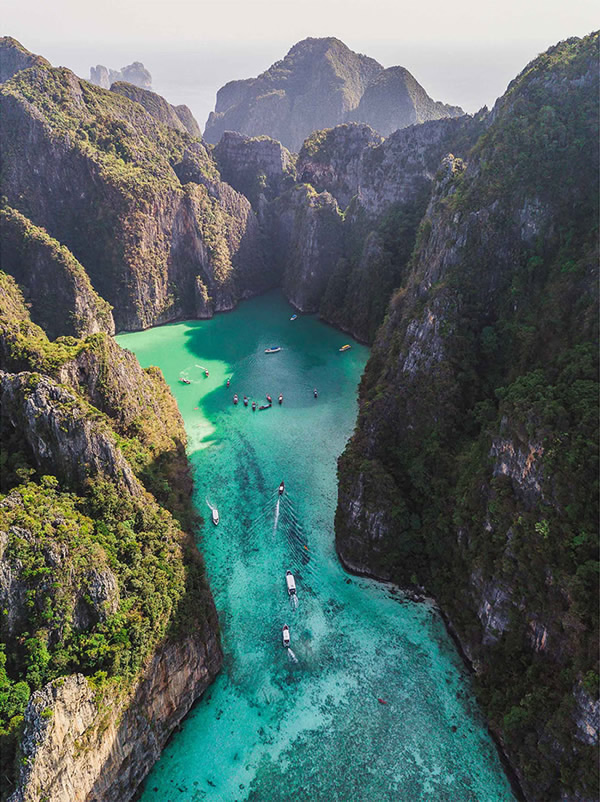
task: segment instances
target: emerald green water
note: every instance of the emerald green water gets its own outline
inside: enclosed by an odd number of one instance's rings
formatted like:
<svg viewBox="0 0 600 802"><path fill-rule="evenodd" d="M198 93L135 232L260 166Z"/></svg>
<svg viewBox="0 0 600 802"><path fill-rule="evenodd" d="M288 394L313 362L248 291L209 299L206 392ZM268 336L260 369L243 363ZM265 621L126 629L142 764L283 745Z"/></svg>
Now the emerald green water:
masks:
<svg viewBox="0 0 600 802"><path fill-rule="evenodd" d="M223 671L174 736L145 783L143 802L317 800L342 802L512 800L511 790L472 696L469 679L438 615L427 605L409 602L391 586L347 576L335 558L333 524L336 499L336 460L352 431L356 414L357 386L369 352L357 343L345 354L337 349L351 339L309 316L290 321L293 311L277 293L243 303L235 312L206 321L186 322L117 337L119 344L135 352L143 366L158 365L174 393L186 425L196 484L196 503L206 520L200 542L220 617L225 658ZM263 404L266 392L274 396L273 408L254 412L241 404L244 393ZM295 573L299 604L294 610L286 593L285 570ZM282 646L281 628L287 622L296 663ZM219 509L220 525L212 525L206 499ZM275 343L282 352L265 356L264 349ZM277 487L284 478L287 492L279 499ZM277 406L278 392L284 392L284 405ZM235 391L241 399L237 407L231 402ZM191 385L180 384L179 376L189 377ZM210 370L207 379L199 366Z"/></svg>

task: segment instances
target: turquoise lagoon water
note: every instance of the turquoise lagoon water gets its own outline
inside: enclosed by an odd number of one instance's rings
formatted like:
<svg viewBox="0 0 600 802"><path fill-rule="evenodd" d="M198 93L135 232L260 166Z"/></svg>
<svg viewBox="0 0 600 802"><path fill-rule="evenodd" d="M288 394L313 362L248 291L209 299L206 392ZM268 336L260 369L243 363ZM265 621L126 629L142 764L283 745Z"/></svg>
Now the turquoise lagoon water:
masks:
<svg viewBox="0 0 600 802"><path fill-rule="evenodd" d="M472 695L469 679L438 615L426 604L411 603L391 586L346 575L335 558L333 524L336 501L336 461L353 429L357 407L357 386L369 352L356 342L346 354L337 350L350 338L308 315L290 323L291 309L278 293L244 302L235 312L206 321L186 322L119 336L117 342L135 352L143 366L159 365L175 395L185 421L196 482L196 502L206 521L199 538L220 617L225 658L221 675L187 717L145 782L143 802L316 800L334 802L513 800L512 792ZM253 412L242 405L243 394L264 404L268 392L276 401L271 409ZM285 569L295 572L298 606L293 608L285 587ZM282 647L281 630L286 623L290 626L292 654ZM219 508L220 525L212 525L208 503ZM265 356L264 348L280 344L282 352ZM280 498L276 489L283 478L287 492ZM236 391L241 399L237 407L231 401Z"/></svg>

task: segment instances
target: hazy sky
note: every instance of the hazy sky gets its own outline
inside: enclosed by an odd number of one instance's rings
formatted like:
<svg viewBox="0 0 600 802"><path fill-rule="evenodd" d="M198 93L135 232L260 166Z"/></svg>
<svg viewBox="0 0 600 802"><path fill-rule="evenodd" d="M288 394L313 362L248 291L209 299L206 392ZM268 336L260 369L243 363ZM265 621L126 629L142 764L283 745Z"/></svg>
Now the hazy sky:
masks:
<svg viewBox="0 0 600 802"><path fill-rule="evenodd" d="M434 99L456 104L472 112L485 104L490 105L529 60L555 42L573 35L582 36L599 26L598 4L589 0L453 0L410 0L300 0L223 0L212 2L199 0L0 0L0 33L16 37L28 48L47 57L53 64L66 66L88 79L90 65L100 63L115 68L140 59L153 74L154 88L175 103L188 103L203 126L218 88L228 80L254 76L282 57L295 42L308 36L337 36L351 48L374 57L385 66L400 64L410 70Z"/></svg>

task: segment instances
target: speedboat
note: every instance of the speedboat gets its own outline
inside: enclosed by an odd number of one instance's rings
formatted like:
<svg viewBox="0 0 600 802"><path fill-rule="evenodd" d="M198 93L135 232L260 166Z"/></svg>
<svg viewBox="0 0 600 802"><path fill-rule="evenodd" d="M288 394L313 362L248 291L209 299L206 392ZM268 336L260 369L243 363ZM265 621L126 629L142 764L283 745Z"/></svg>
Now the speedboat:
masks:
<svg viewBox="0 0 600 802"><path fill-rule="evenodd" d="M267 401L271 404L272 404L272 398L271 396L267 394L266 397Z"/></svg>
<svg viewBox="0 0 600 802"><path fill-rule="evenodd" d="M297 319L297 314L293 314L295 315L291 316L290 321L293 321Z"/></svg>
<svg viewBox="0 0 600 802"><path fill-rule="evenodd" d="M281 405L283 401L283 396L281 393L278 398L278 403Z"/></svg>
<svg viewBox="0 0 600 802"><path fill-rule="evenodd" d="M268 354L279 352L282 348L279 346L271 346L270 348L266 349L265 348L265 353Z"/></svg>
<svg viewBox="0 0 600 802"><path fill-rule="evenodd" d="M290 636L289 629L288 625L284 625L282 631L282 635L283 645L285 648L289 648L290 644Z"/></svg>
<svg viewBox="0 0 600 802"><path fill-rule="evenodd" d="M255 401L253 401L252 404L252 410L255 411L256 411L257 406Z"/></svg>
<svg viewBox="0 0 600 802"><path fill-rule="evenodd" d="M233 400L234 405L237 405L238 403L238 395L234 393Z"/></svg>
<svg viewBox="0 0 600 802"><path fill-rule="evenodd" d="M192 383L191 382L189 379L182 377L180 377L179 381L184 384L188 385Z"/></svg>
<svg viewBox="0 0 600 802"><path fill-rule="evenodd" d="M291 571L287 569L286 574L286 582L288 593L291 597L292 596L296 595L296 586L294 577Z"/></svg>
<svg viewBox="0 0 600 802"><path fill-rule="evenodd" d="M231 386L230 385L230 380L228 377L226 384L227 387Z"/></svg>
<svg viewBox="0 0 600 802"><path fill-rule="evenodd" d="M219 523L219 514L217 508L212 508L212 520L214 525L218 525Z"/></svg>
<svg viewBox="0 0 600 802"><path fill-rule="evenodd" d="M206 368L204 372L206 378L210 377L209 376L209 372Z"/></svg>
<svg viewBox="0 0 600 802"><path fill-rule="evenodd" d="M248 397L244 396L243 400L244 406L246 406L247 408L249 400Z"/></svg>
<svg viewBox="0 0 600 802"><path fill-rule="evenodd" d="M313 391L313 394L315 399L318 398L318 393L316 387Z"/></svg>
<svg viewBox="0 0 600 802"><path fill-rule="evenodd" d="M339 348L340 353L351 349L352 346L350 344L346 344Z"/></svg>
<svg viewBox="0 0 600 802"><path fill-rule="evenodd" d="M270 404L265 404L258 407L259 411L271 408L272 404L268 403Z"/></svg>
<svg viewBox="0 0 600 802"><path fill-rule="evenodd" d="M278 489L279 495L282 495L284 493L285 489L285 485L283 479L280 484Z"/></svg>

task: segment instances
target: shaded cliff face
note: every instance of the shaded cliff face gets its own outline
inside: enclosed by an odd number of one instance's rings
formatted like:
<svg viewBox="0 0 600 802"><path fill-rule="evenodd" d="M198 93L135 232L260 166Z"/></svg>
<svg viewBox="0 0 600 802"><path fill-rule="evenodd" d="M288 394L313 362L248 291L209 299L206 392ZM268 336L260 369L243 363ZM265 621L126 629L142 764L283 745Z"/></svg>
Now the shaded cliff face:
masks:
<svg viewBox="0 0 600 802"><path fill-rule="evenodd" d="M290 302L300 311L309 312L317 311L328 281L331 268L342 254L342 220L337 202L329 193L318 193L308 185L297 185L278 199L269 211L272 216L269 223L272 232L273 260L280 260L279 267L283 274L283 290Z"/></svg>
<svg viewBox="0 0 600 802"><path fill-rule="evenodd" d="M95 334L81 340L66 336L51 344L42 330L30 321L22 296L11 278L0 272L0 436L2 460L0 508L0 624L0 750L5 789L11 800L130 799L174 728L217 673L221 662L217 617L198 552L186 527L193 522L183 422L158 369L142 370L132 354L122 351L107 334Z"/></svg>
<svg viewBox="0 0 600 802"><path fill-rule="evenodd" d="M262 245L256 219L247 199L222 182L213 161L201 143L156 121L141 105L113 92L107 92L80 80L68 70L36 67L17 73L0 91L0 126L3 139L3 191L12 205L69 250L85 269L96 292L113 306L117 329L136 329L182 317L210 316L215 310L231 309L238 299L266 288L270 280L263 267Z"/></svg>
<svg viewBox="0 0 600 802"><path fill-rule="evenodd" d="M407 69L397 66L383 70L369 83L357 108L348 114L348 119L369 124L383 136L387 136L396 130L427 121L462 116L465 112L459 107L433 101Z"/></svg>
<svg viewBox="0 0 600 802"><path fill-rule="evenodd" d="M218 91L215 111L209 115L204 134L208 142L217 143L225 131L236 131L250 136L267 135L282 142L290 150L298 152L303 142L312 132L351 121L366 123L385 136L399 128L428 120L464 115L461 108L433 101L404 67L393 67L385 70L374 60L350 50L340 41L334 38L316 39L309 38L296 44L285 57L256 78L230 82Z"/></svg>
<svg viewBox="0 0 600 802"><path fill-rule="evenodd" d="M273 240L274 260L279 259L284 276L283 289L289 299L299 308L318 312L326 320L351 333L360 340L371 343L383 318L392 292L406 280L408 262L414 246L419 225L430 197L434 177L442 157L451 147L465 154L486 127L486 115L463 117L458 120L440 120L409 127L397 132L384 141L367 125L347 124L314 133L305 143L298 157L297 170L299 180L306 182L316 191L307 192L300 184L294 191L283 194L269 208L269 224L265 226ZM331 225L333 205L331 195L344 213L337 212L335 225ZM316 194L323 200L316 205Z"/></svg>
<svg viewBox="0 0 600 802"><path fill-rule="evenodd" d="M113 334L115 329L110 306L93 289L85 269L65 247L14 209L8 207L0 210L0 235L3 244L0 253L0 267L15 278L23 290L30 306L32 319L46 331L51 339L64 335L80 336L103 331Z"/></svg>
<svg viewBox="0 0 600 802"><path fill-rule="evenodd" d="M368 148L375 147L382 143L382 137L368 125L346 124L330 129L313 133L304 143L298 157L297 168L298 179L302 182L311 184L317 191L328 191L336 198L341 209L346 209L352 199L359 191L362 161Z"/></svg>
<svg viewBox="0 0 600 802"><path fill-rule="evenodd" d="M487 129L463 159L447 156L438 172L406 278L392 300L362 381L358 429L339 462L339 501L336 516L336 545L341 558L350 568L407 584L424 584L435 594L477 671L479 698L520 777L528 800L597 798L597 729L593 713L598 693L598 653L597 578L597 384L598 36L562 42L530 64L496 104Z"/></svg>
<svg viewBox="0 0 600 802"><path fill-rule="evenodd" d="M264 204L281 194L294 183L296 175L294 159L287 149L275 140L265 136L252 138L230 131L226 131L214 149L213 154L223 180L247 197L257 212L264 208Z"/></svg>
<svg viewBox="0 0 600 802"><path fill-rule="evenodd" d="M295 152L299 150L304 140L312 131L332 126L345 121L347 113L356 107L370 80L383 69L375 60L353 52L336 38L315 39L309 38L296 44L283 59L256 78L230 82L219 90L215 110L209 117L203 134L208 142L217 143L225 131L235 131L251 136L267 135L279 141L286 147Z"/></svg>

